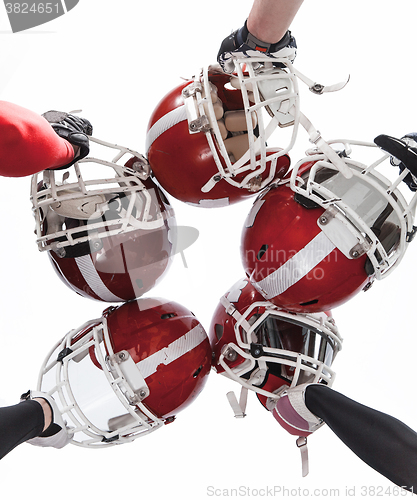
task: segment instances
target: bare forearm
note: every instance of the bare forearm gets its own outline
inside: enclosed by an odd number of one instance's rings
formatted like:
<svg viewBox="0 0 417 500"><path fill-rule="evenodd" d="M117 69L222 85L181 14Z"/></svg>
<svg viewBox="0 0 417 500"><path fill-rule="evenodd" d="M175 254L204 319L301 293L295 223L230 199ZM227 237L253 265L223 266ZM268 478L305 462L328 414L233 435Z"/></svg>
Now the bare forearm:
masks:
<svg viewBox="0 0 417 500"><path fill-rule="evenodd" d="M269 43L276 43L283 37L304 0L255 0L248 18L247 25L249 32L262 41Z"/></svg>

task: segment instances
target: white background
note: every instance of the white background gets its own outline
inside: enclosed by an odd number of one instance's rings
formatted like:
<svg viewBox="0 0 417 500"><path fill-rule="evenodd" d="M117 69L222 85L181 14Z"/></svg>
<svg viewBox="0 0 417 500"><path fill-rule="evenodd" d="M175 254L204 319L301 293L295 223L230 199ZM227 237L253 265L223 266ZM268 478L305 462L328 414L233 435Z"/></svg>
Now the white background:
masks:
<svg viewBox="0 0 417 500"><path fill-rule="evenodd" d="M288 489L275 496L330 495L335 487L343 499L347 488L359 498L367 493L381 496L394 486L351 453L328 428L323 428L309 439L310 475L302 480L300 459L294 438L285 432L251 395L245 420L234 419L224 393L239 387L214 373L197 401L177 417L177 422L129 445L93 451L71 446L58 450L21 445L0 462L1 498L24 498L36 490L63 498L114 497L204 499L245 486L253 496L272 493L275 486ZM221 39L243 24L251 6L251 0L203 3L182 0L136 1L81 0L78 6L61 18L26 32L12 34L4 8L0 5L0 97L40 113L50 109L67 110L81 109L94 125L96 137L143 151L148 117L159 100L184 77L190 77L204 64L214 62ZM410 0L352 0L344 3L331 0L306 0L291 28L300 48L295 65L304 73L324 84L336 83L351 73L351 81L343 92L315 97L302 85L302 108L326 138L345 137L371 141L380 132L398 136L417 129L415 90L415 29L417 5ZM69 330L100 314L106 305L79 297L60 283L45 256L36 250L29 196L29 179L4 179L0 179L1 235L0 258L1 268L0 396L2 404L14 404L22 392L35 387L40 364L50 347ZM395 273L333 312L345 345L334 365L338 375L334 388L366 405L385 411L417 429L415 397L416 309L415 242ZM166 297L188 306L207 329L220 296L244 274L239 254L241 228L252 201L221 209L197 209L174 201L178 224L198 227L201 236L185 253L188 269L178 255L168 275L150 295ZM292 157L294 162L310 146L303 131ZM248 496L248 490L239 490L240 496Z"/></svg>

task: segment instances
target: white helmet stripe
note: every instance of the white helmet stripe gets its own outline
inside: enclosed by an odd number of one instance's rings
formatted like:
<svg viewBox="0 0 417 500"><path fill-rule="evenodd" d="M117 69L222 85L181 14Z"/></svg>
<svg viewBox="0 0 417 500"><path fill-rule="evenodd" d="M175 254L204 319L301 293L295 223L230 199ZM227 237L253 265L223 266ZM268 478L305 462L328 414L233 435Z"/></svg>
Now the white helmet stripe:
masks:
<svg viewBox="0 0 417 500"><path fill-rule="evenodd" d="M92 261L90 255L86 255L75 258L76 263L82 275L86 282L94 293L101 299L107 302L124 302L124 300L120 298L115 295L109 290L101 279L97 271L94 266Z"/></svg>
<svg viewBox="0 0 417 500"><path fill-rule="evenodd" d="M146 137L146 152L148 152L153 142L161 135L170 128L181 122L187 120L186 107L183 105L169 112L160 118L149 130Z"/></svg>
<svg viewBox="0 0 417 500"><path fill-rule="evenodd" d="M267 277L258 282L252 281L254 287L268 300L269 300L281 294L296 283L305 276L328 255L336 248L322 231L315 237L308 244Z"/></svg>
<svg viewBox="0 0 417 500"><path fill-rule="evenodd" d="M245 222L245 227L248 228L253 227L256 217L258 213L262 207L265 202L265 200L261 198L257 200L256 200L251 209L249 213Z"/></svg>
<svg viewBox="0 0 417 500"><path fill-rule="evenodd" d="M198 325L181 337L174 341L166 347L144 359L137 363L137 366L143 377L145 379L157 371L158 366L162 364L167 365L179 358L190 351L204 341L208 337L202 326L199 323Z"/></svg>
<svg viewBox="0 0 417 500"><path fill-rule="evenodd" d="M197 203L185 202L189 205L197 207L209 208L213 208L224 207L229 205L229 199L230 198L226 197L225 198L213 199L202 199Z"/></svg>

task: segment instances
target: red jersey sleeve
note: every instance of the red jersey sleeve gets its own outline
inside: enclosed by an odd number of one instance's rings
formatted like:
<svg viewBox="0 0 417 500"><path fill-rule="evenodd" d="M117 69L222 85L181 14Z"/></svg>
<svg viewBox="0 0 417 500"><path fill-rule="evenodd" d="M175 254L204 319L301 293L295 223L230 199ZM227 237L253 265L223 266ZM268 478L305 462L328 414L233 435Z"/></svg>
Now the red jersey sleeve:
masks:
<svg viewBox="0 0 417 500"><path fill-rule="evenodd" d="M31 175L42 170L56 168L67 164L74 158L74 152L72 145L57 135L49 123L40 115L22 107L5 101L0 101L0 175L10 177L21 177Z"/></svg>

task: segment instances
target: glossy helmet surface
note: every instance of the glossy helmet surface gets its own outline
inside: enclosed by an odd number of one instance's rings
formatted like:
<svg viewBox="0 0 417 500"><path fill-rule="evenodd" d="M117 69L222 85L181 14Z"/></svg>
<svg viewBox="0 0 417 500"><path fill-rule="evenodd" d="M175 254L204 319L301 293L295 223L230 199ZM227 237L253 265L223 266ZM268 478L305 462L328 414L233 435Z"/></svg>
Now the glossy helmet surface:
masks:
<svg viewBox="0 0 417 500"><path fill-rule="evenodd" d="M100 157L89 156L66 170L48 170L33 176L31 195L36 223L38 249L47 252L54 268L65 284L82 296L108 302L123 302L140 296L151 289L162 277L170 265L176 228L174 212L165 195L149 177L149 167L146 161L139 153L91 138L90 142L99 150ZM110 153L112 157L109 161L101 158Z"/></svg>
<svg viewBox="0 0 417 500"><path fill-rule="evenodd" d="M209 331L209 336L213 351L213 365L216 371L236 381L244 388L256 392L261 403L268 408L269 402L278 399L278 394L285 388L307 383L322 383L331 386L336 375L330 366L341 347L342 341L330 313L301 314L285 312L270 302L264 300L247 279L243 279L237 283L221 298L218 306L214 313Z"/></svg>
<svg viewBox="0 0 417 500"><path fill-rule="evenodd" d="M288 310L300 312L311 312L331 309L347 301L362 289L367 289L374 280L387 276L401 261L412 235L416 197L398 177L395 170L389 163L389 155L380 153L375 144L347 142L342 144L344 152L340 154L353 175L347 179L322 153L312 151L310 156L295 164L289 183L269 189L255 202L247 219L242 235L242 258L246 274L263 297ZM369 160L369 164L350 158L352 144L360 147ZM396 180L392 182L381 172L383 166L388 174L395 174Z"/></svg>
<svg viewBox="0 0 417 500"><path fill-rule="evenodd" d="M150 119L148 127L146 151L153 174L164 189L174 197L189 204L204 207L215 207L228 205L250 197L275 180L282 177L288 169L290 163L287 153L293 145L299 120L298 90L296 77L286 68L273 68L267 57L267 67L262 63L256 70L249 61L245 67L236 64L237 72L232 75L223 73L219 67L204 68L195 78L180 85L170 92L159 102ZM275 139L271 137L278 127L288 127L287 131L280 129ZM277 147L271 145L271 140L280 142ZM288 145L283 148L282 144L288 140Z"/></svg>
<svg viewBox="0 0 417 500"><path fill-rule="evenodd" d="M211 366L211 350L207 334L193 313L178 303L152 298L142 298L105 310L101 318L87 322L79 328L71 331L53 347L41 368L38 386L41 391L49 393L56 401L69 429L73 444L89 447L97 447L128 442L149 433L174 420L176 414L190 404L204 388Z"/></svg>

